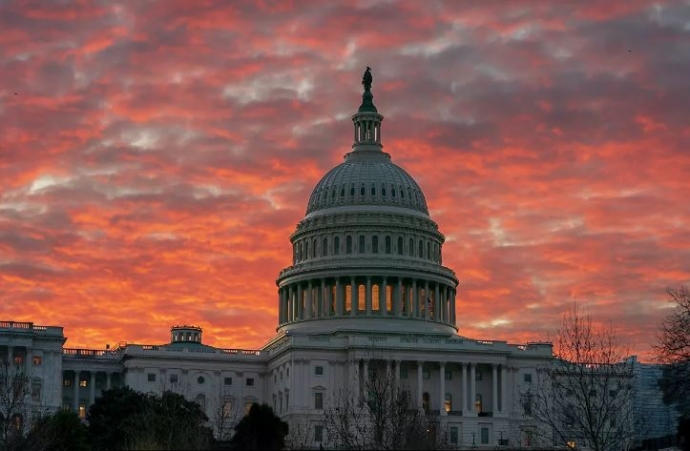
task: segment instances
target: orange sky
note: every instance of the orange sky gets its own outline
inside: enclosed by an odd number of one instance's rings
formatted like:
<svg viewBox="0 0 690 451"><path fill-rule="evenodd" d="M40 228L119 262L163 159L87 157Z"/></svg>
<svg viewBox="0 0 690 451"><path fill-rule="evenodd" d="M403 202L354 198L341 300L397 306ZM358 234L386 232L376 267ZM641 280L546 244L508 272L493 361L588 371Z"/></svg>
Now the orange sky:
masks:
<svg viewBox="0 0 690 451"><path fill-rule="evenodd" d="M0 8L0 258L0 318L64 326L69 347L101 347L121 341L156 343L167 341L170 325L190 322L204 327L206 343L226 347L260 347L276 332L276 275L291 262L289 236L304 213L312 186L351 149L351 117L360 102L360 77L366 65L373 66L375 103L385 118L382 135L385 149L424 189L432 216L447 237L443 261L459 276L457 319L462 336L517 341L553 339L560 317L575 301L587 305L596 322L611 322L633 351L649 361L658 321L669 311L665 287L690 283L689 181L690 167L690 29L690 7L682 2L433 2L342 1L171 2L4 3Z"/></svg>

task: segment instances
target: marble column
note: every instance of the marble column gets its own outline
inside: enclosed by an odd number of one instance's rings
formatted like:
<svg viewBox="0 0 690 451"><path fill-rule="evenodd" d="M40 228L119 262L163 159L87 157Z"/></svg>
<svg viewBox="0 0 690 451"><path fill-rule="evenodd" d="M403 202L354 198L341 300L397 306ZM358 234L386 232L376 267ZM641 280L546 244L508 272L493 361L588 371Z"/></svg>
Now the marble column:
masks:
<svg viewBox="0 0 690 451"><path fill-rule="evenodd" d="M359 303L359 292L357 283L355 277L351 277L351 283L350 281L351 291L351 313L350 311L351 316L357 315Z"/></svg>
<svg viewBox="0 0 690 451"><path fill-rule="evenodd" d="M401 360L395 360L395 376L394 380L395 386L395 393L397 394L400 390L400 384L401 364Z"/></svg>
<svg viewBox="0 0 690 451"><path fill-rule="evenodd" d="M384 316L387 314L387 284L386 286L387 281L385 277L383 277L380 285L379 292L379 313Z"/></svg>
<svg viewBox="0 0 690 451"><path fill-rule="evenodd" d="M306 319L310 319L312 318L313 300L313 287L311 279L308 283L307 288L305 304L306 303L305 309L306 311L304 317Z"/></svg>
<svg viewBox="0 0 690 451"><path fill-rule="evenodd" d="M506 369L507 369L505 364L501 364L501 397L500 395L501 403L500 410L503 414L507 412L506 405L506 387L507 387L506 383L507 373Z"/></svg>
<svg viewBox="0 0 690 451"><path fill-rule="evenodd" d="M94 371L90 371L89 390L89 406L93 404L95 401L95 390L96 374Z"/></svg>
<svg viewBox="0 0 690 451"><path fill-rule="evenodd" d="M396 297L395 295L394 312L395 316L402 317L403 304L403 295L402 278L398 277L397 288Z"/></svg>
<svg viewBox="0 0 690 451"><path fill-rule="evenodd" d="M366 285L365 302L366 314L367 316L371 315L372 307L372 294L371 292L372 288L371 277L368 276L366 279Z"/></svg>
<svg viewBox="0 0 690 451"><path fill-rule="evenodd" d="M435 290L434 295L435 293L434 302L434 320L439 321L441 317L442 305L440 297L440 288L438 283L436 283L435 286Z"/></svg>
<svg viewBox="0 0 690 451"><path fill-rule="evenodd" d="M496 413L498 410L498 383L497 379L498 377L497 364L492 364L492 412Z"/></svg>
<svg viewBox="0 0 690 451"><path fill-rule="evenodd" d="M468 398L469 398L467 388L467 363L460 363L462 372L462 409L463 413L467 412L469 407Z"/></svg>
<svg viewBox="0 0 690 451"><path fill-rule="evenodd" d="M109 390L111 387L111 379L112 373L108 371L107 373L106 371L106 390Z"/></svg>
<svg viewBox="0 0 690 451"><path fill-rule="evenodd" d="M427 320L430 318L429 306L430 302L429 303L430 298L429 291L429 285L428 281L426 281L424 287L424 297L423 301L424 309L424 319Z"/></svg>
<svg viewBox="0 0 690 451"><path fill-rule="evenodd" d="M423 361L417 361L417 389L419 408L423 408Z"/></svg>
<svg viewBox="0 0 690 451"><path fill-rule="evenodd" d="M476 412L474 405L476 401L476 363L470 363L470 404L470 411Z"/></svg>
<svg viewBox="0 0 690 451"><path fill-rule="evenodd" d="M340 278L336 278L336 316L344 316L344 304L342 284Z"/></svg>
<svg viewBox="0 0 690 451"><path fill-rule="evenodd" d="M73 408L75 413L79 414L79 371L74 370L73 383Z"/></svg>

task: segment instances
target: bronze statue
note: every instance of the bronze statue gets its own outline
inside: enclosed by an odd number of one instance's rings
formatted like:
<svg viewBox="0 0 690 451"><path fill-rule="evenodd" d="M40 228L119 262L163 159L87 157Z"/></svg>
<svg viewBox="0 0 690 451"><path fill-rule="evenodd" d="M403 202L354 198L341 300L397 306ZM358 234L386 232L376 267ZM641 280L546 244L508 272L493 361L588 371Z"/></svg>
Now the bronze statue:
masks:
<svg viewBox="0 0 690 451"><path fill-rule="evenodd" d="M363 76L362 83L364 85L365 91L369 91L371 87L373 80L371 73L371 69L368 65L365 72Z"/></svg>

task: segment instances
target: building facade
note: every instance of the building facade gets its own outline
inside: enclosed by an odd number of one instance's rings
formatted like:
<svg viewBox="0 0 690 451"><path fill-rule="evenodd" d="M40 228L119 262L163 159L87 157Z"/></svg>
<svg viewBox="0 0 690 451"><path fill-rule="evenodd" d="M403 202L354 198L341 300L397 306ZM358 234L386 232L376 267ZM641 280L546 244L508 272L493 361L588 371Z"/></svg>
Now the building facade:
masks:
<svg viewBox="0 0 690 451"><path fill-rule="evenodd" d="M442 264L444 237L430 216L423 192L413 178L383 152L382 118L374 104L369 82L365 84L361 105L353 117L353 146L342 162L323 176L312 192L303 218L290 238L293 250L292 264L278 274L278 334L258 350L224 349L203 345L201 329L191 326L173 326L169 342L161 345L121 344L110 350L65 349L62 328L15 322L0 322L0 354L5 361L23 366L32 388L22 416L26 419L56 409L70 409L82 416L103 390L124 385L140 391L158 393L171 388L202 405L218 435L222 435L228 423L238 420L252 402L265 402L292 425L301 424L307 432L305 446L329 446L323 423L324 413L334 404L337 392L359 393L373 374L386 374L411 394L418 408L437 418L446 444L452 447L512 445L529 446L535 425L524 412L519 397L536 379L536 370L553 357L551 343L510 344L504 341L475 340L458 334L456 295L458 279L453 271Z"/></svg>

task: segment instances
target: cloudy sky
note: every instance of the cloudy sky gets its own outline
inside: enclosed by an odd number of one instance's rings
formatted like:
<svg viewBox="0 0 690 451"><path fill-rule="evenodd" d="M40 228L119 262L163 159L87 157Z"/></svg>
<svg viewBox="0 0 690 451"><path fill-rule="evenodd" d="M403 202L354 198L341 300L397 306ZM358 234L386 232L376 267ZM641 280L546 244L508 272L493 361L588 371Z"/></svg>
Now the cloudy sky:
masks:
<svg viewBox="0 0 690 451"><path fill-rule="evenodd" d="M351 148L351 117L360 103L362 69L373 67L375 103L383 115L384 150L419 182L426 195L432 217L445 235L444 261L459 277L457 316L461 335L515 342L553 338L561 315L576 302L587 305L596 322L611 322L635 353L649 359L657 323L669 311L665 287L690 283L690 3L677 1L563 2L405 1L168 2L3 2L0 6L0 280L0 318L64 326L70 347L98 347L121 341L163 343L172 324L193 323L204 327L206 343L227 347L259 347L274 334L277 317L276 275L292 262L289 235L304 214L311 188Z"/></svg>

